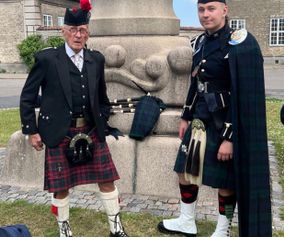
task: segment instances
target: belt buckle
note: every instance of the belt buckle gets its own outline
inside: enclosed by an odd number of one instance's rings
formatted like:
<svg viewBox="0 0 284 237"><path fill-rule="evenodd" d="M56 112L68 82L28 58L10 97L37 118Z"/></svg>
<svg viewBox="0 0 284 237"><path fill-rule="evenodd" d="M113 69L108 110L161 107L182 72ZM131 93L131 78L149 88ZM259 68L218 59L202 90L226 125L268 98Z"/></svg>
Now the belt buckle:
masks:
<svg viewBox="0 0 284 237"><path fill-rule="evenodd" d="M198 81L198 92L203 92L205 87L204 88L204 84L202 82Z"/></svg>
<svg viewBox="0 0 284 237"><path fill-rule="evenodd" d="M83 118L76 118L76 126L75 124L76 128L85 126L86 124L86 120Z"/></svg>
<svg viewBox="0 0 284 237"><path fill-rule="evenodd" d="M208 82L201 83L203 82L198 81L198 92L202 93L201 92L207 93L208 91Z"/></svg>

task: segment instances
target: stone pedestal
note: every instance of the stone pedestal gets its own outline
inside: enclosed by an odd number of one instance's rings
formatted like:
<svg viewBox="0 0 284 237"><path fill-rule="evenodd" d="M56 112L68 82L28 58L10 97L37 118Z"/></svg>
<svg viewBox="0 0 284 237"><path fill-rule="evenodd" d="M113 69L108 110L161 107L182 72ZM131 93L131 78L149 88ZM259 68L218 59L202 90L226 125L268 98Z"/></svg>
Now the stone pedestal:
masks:
<svg viewBox="0 0 284 237"><path fill-rule="evenodd" d="M101 52L105 55L106 61L105 78L107 83L108 93L111 100L119 98L136 97L144 94L132 81L136 83L146 91L162 99L165 103L177 105L181 107L184 103L186 94L189 86L189 74L191 63L191 49L187 46L189 43L187 38L175 36L131 36L127 37L119 36L114 37L92 37L88 42L89 47L93 48Z"/></svg>
<svg viewBox="0 0 284 237"><path fill-rule="evenodd" d="M129 35L179 35L179 19L176 17L172 7L172 0L120 0L93 0L92 3L94 7L92 11L92 21L90 27L92 36L106 36Z"/></svg>
<svg viewBox="0 0 284 237"><path fill-rule="evenodd" d="M90 23L90 27L91 37L88 42L88 47L98 50L104 54L106 62L105 78L107 82L108 92L110 99L115 99L140 96L144 93L131 81L133 81L140 86L146 91L162 99L165 103L179 106L183 105L189 84L189 74L191 63L191 51L188 38L178 36L180 28L179 23L179 19L175 16L172 4L172 0L104 0L93 1L92 17Z"/></svg>
<svg viewBox="0 0 284 237"><path fill-rule="evenodd" d="M178 187L177 178L172 169L174 162L173 158L176 154L179 143L179 139L175 137L159 136L151 136L143 142L138 142L132 139L127 136L121 137L117 140L110 136L106 139L113 159L121 179L115 182L118 188L121 193L134 194L138 194L169 197L178 197ZM7 155L4 161L4 166L0 174L0 183L13 186L32 187L42 189L44 185L44 151L38 152L30 146L28 142L22 134L20 130L12 135L7 147ZM96 191L97 189L96 185L83 185L75 188L83 190Z"/></svg>
<svg viewBox="0 0 284 237"><path fill-rule="evenodd" d="M5 184L19 186L39 187L43 189L43 182L44 160L44 151L37 152L29 143L25 138L21 131L16 131L11 137L7 145L7 155L4 160L4 165L1 171L0 176L0 183Z"/></svg>

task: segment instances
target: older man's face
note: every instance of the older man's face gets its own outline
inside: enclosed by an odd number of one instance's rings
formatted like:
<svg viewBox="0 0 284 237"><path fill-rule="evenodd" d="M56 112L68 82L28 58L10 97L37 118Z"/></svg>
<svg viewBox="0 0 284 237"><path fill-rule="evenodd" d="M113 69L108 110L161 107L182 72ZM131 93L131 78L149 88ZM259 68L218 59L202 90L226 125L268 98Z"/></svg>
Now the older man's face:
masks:
<svg viewBox="0 0 284 237"><path fill-rule="evenodd" d="M89 37L89 34L88 25L81 25L79 26L64 26L62 30L64 38L67 43L72 50L76 53L80 52L81 49L83 49Z"/></svg>

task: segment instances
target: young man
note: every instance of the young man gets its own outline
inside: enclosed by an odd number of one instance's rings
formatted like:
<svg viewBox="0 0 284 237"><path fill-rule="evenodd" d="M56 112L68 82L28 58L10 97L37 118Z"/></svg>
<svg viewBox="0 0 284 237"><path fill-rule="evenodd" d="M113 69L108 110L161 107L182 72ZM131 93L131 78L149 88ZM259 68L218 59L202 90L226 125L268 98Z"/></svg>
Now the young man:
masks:
<svg viewBox="0 0 284 237"><path fill-rule="evenodd" d="M219 189L218 195L219 203L219 214L217 226L211 237L225 237L230 236L230 229L236 202L238 203L239 226L239 236L244 237L272 237L268 152L267 147L263 66L263 60L258 44L252 35L245 30L232 31L228 25L227 19L228 7L225 0L198 0L198 13L200 22L206 31L193 41L193 62L191 74L192 81L181 118L179 133L182 143L179 151L174 169L179 177L181 199L180 216L176 219L164 220L158 224L158 228L161 232L169 234L180 234L184 236L193 237L197 236L197 229L195 221L195 209L199 186L203 184Z"/></svg>
<svg viewBox="0 0 284 237"><path fill-rule="evenodd" d="M28 135L31 145L38 151L43 149L43 143L46 147L45 154L45 178L44 189L54 193L52 199L52 212L57 218L61 237L71 237L72 233L69 223L69 189L75 186L83 184L98 183L100 190L99 194L108 217L110 228L110 237L128 237L122 226L119 215L118 189L113 184L119 177L105 140L105 125L110 112L109 102L106 92L106 86L104 78L104 57L100 52L89 50L84 48L89 36L88 26L91 6L89 0L81 1L81 9L66 9L64 21L65 25L62 30L65 41L65 44L58 48L45 49L35 55L35 63L29 75L21 94L20 109L23 133ZM37 124L34 110L40 88L42 92L40 110Z"/></svg>

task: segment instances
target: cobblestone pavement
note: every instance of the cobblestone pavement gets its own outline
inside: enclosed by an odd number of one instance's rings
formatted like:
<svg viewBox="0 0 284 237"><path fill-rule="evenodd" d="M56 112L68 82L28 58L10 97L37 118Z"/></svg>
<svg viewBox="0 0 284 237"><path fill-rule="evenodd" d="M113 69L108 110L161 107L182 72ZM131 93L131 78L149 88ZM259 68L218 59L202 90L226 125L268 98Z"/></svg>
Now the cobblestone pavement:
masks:
<svg viewBox="0 0 284 237"><path fill-rule="evenodd" d="M179 199L139 195L121 194L121 203L122 211L138 213L139 212L144 212L159 216L179 216ZM25 200L30 203L37 204L43 204L50 205L50 194L44 191L37 189L25 187L18 187L0 184L0 201L7 201L12 202L21 199ZM279 174L277 168L277 162L275 158L275 152L273 144L270 141L269 145L270 165L271 174L272 192L273 216L273 228L276 230L284 230L284 222L280 220L280 209L284 206L284 202L282 193L282 189L279 183ZM217 214L217 195L216 190L212 191L209 187L201 187L197 208L197 219L210 220L216 220ZM98 210L99 211L103 210L102 204L95 194L94 192L78 190L79 189L72 189L70 195L70 207L78 207ZM4 148L0 148L0 171L3 166L3 159L1 159L6 153Z"/></svg>

